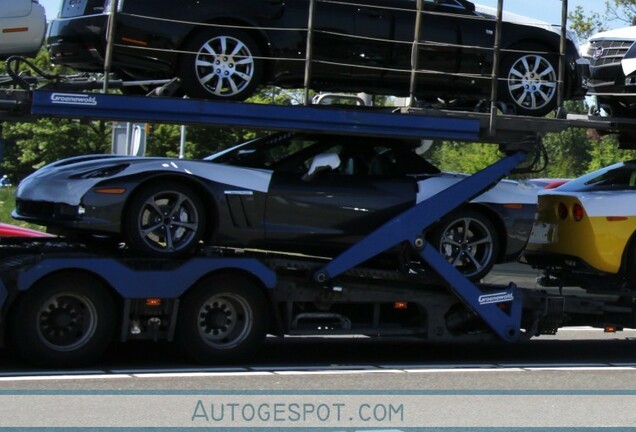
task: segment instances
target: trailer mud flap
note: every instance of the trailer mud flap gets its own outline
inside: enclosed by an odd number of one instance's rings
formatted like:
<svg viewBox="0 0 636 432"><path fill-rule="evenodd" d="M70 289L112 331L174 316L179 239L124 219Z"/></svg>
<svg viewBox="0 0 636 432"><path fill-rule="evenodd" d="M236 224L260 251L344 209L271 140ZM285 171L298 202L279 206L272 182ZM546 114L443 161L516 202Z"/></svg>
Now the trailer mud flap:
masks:
<svg viewBox="0 0 636 432"><path fill-rule="evenodd" d="M2 280L0 280L0 310L3 310L6 301L8 297L8 291L5 286Z"/></svg>
<svg viewBox="0 0 636 432"><path fill-rule="evenodd" d="M466 278L428 243L425 243L420 253L423 259L442 277L453 287L454 292L504 340L510 342L518 340L520 336L521 317L523 304L521 291L517 290L516 285L512 283L505 289L492 292L484 292ZM505 309L501 306L506 304Z"/></svg>

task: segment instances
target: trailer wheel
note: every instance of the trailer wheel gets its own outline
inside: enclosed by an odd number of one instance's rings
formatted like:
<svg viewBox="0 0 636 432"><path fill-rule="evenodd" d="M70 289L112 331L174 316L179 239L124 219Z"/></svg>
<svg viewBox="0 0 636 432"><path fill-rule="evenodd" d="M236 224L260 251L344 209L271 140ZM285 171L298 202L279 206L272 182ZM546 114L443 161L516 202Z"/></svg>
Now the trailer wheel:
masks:
<svg viewBox="0 0 636 432"><path fill-rule="evenodd" d="M20 299L13 317L11 338L19 354L28 362L42 366L60 366L64 367L84 365L96 361L111 343L116 329L114 300L102 282L92 277L67 273L44 278L28 290Z"/></svg>
<svg viewBox="0 0 636 432"><path fill-rule="evenodd" d="M143 188L134 194L124 218L124 230L126 239L131 249L144 255L160 257L179 257L193 251L203 236L206 225L206 216L201 199L189 188L181 184L164 181Z"/></svg>
<svg viewBox="0 0 636 432"><path fill-rule="evenodd" d="M473 281L477 281L484 277L492 268L498 256L499 242L497 231L492 222L484 215L477 211L468 209L459 211L444 219L435 229L431 237L431 242L450 263L467 278Z"/></svg>
<svg viewBox="0 0 636 432"><path fill-rule="evenodd" d="M198 362L205 363L232 362L248 355L260 346L266 336L269 320L267 302L259 286L241 276L220 275L207 278L197 283L187 295L183 302L179 317L178 332L180 341L185 351Z"/></svg>

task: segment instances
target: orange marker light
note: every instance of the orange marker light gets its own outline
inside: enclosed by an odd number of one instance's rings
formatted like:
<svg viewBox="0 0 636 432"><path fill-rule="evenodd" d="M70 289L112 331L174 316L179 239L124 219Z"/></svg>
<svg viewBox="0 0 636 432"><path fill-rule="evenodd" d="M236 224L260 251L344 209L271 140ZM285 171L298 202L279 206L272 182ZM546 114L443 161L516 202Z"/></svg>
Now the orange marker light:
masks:
<svg viewBox="0 0 636 432"><path fill-rule="evenodd" d="M143 46L147 46L148 44L147 42L130 38L124 37L122 37L122 41L130 43L137 45Z"/></svg>
<svg viewBox="0 0 636 432"><path fill-rule="evenodd" d="M24 32L28 32L28 27L21 27L17 28L7 28L2 30L2 33L13 33Z"/></svg>
<svg viewBox="0 0 636 432"><path fill-rule="evenodd" d="M394 304L394 309L407 309L408 307L408 302L400 301L396 301Z"/></svg>
<svg viewBox="0 0 636 432"><path fill-rule="evenodd" d="M127 191L126 190L125 188L102 188L98 189L94 189L96 193L105 194L123 194Z"/></svg>
<svg viewBox="0 0 636 432"><path fill-rule="evenodd" d="M607 333L616 333L617 329L615 326L607 325L606 327L605 325L604 332Z"/></svg>
<svg viewBox="0 0 636 432"><path fill-rule="evenodd" d="M150 299L146 299L145 304L146 302L146 306L156 307L161 305L162 302L161 299L155 298L148 298Z"/></svg>

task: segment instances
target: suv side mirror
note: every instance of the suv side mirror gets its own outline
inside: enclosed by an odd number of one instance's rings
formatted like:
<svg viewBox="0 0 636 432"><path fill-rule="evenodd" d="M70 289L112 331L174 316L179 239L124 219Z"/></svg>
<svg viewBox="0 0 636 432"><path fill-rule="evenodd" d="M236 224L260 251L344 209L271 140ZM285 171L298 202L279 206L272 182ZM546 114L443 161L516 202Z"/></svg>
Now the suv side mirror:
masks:
<svg viewBox="0 0 636 432"><path fill-rule="evenodd" d="M303 178L305 180L309 180L317 174L328 170L332 171L336 169L340 166L341 162L339 156L335 153L323 153L315 156L312 161L311 165L308 171Z"/></svg>

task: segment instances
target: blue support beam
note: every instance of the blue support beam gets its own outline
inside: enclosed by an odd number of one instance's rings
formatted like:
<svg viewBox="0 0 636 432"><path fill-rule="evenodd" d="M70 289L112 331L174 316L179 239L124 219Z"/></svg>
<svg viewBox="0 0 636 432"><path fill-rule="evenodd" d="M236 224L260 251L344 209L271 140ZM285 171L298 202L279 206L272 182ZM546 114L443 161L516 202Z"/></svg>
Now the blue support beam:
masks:
<svg viewBox="0 0 636 432"><path fill-rule="evenodd" d="M339 255L315 273L315 281L322 283L334 278L348 270L389 249L403 242L409 242L420 254L424 260L448 283L449 287L503 339L509 341L516 340L519 336L522 300L515 292L514 286L496 293L484 293L462 275L425 241L423 232L452 211L482 193L510 172L525 159L527 153L520 151L505 158L418 204L389 221ZM505 312L496 305L511 302L510 313Z"/></svg>
<svg viewBox="0 0 636 432"><path fill-rule="evenodd" d="M33 92L32 113L37 116L58 117L81 119L101 119L138 122L209 125L281 130L412 138L441 138L449 140L476 141L480 136L480 121L476 119L377 112L371 109L339 109L331 107L307 106L285 106L183 99L86 93L68 93L39 90Z"/></svg>

